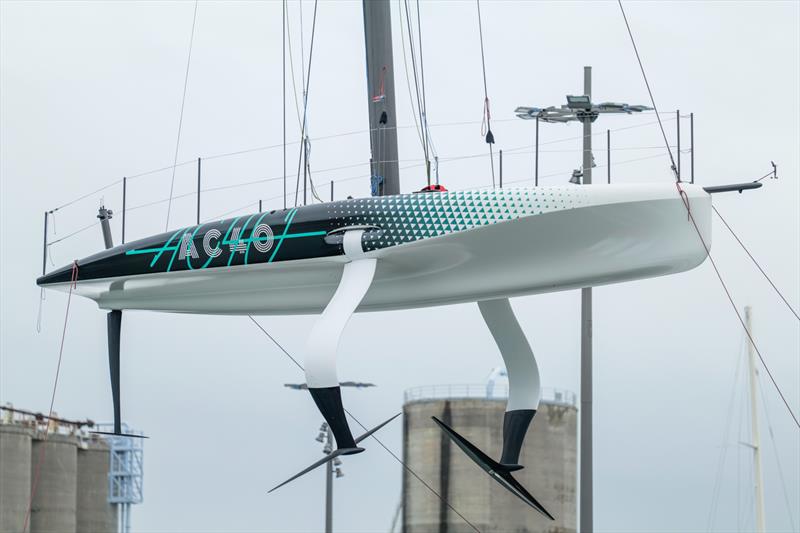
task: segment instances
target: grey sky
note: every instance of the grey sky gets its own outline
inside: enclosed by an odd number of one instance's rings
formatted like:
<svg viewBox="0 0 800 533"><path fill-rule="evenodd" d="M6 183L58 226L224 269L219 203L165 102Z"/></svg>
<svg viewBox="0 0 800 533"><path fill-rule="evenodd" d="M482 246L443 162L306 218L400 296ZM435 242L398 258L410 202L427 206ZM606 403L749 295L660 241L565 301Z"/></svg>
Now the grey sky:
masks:
<svg viewBox="0 0 800 533"><path fill-rule="evenodd" d="M42 212L123 177L172 164L193 2L11 2L0 3L0 402L43 411L48 407L66 301L64 294L47 293L41 334L35 332L39 293L34 281L41 268ZM145 504L133 510L136 531L312 531L322 525L322 473L314 473L269 496L265 490L320 455L314 435L321 419L308 396L281 386L304 377L246 318L189 316L129 312L123 326L123 412L127 421L153 437L146 442ZM598 289L595 294L596 419L596 524L599 531L705 531L742 332L708 262L685 274ZM696 112L696 177L701 184L722 184L759 178L775 160L782 178L755 192L717 197L714 202L795 307L800 307L800 185L800 5L796 2L630 2L626 8L660 109ZM594 66L594 99L648 104L648 97L616 2L483 2L488 82L498 149L530 146L534 124L512 119L515 106L561 104L565 94L581 92L583 64ZM200 2L178 161L281 143L280 2ZM401 409L403 389L424 384L481 382L500 358L475 305L355 316L341 344L341 379L374 381L379 388L344 392L351 409L369 427ZM312 169L321 195L328 196L328 182L366 174L369 154L361 3L325 2L319 5L309 105L311 140L344 132L360 133L313 142ZM432 135L441 159L486 153L480 127L483 94L474 2L426 2L421 5L429 121L432 125L470 121L468 125L432 127ZM800 326L716 219L713 252L738 305L753 304L756 339L796 413L800 408ZM104 315L89 300L73 299L56 407L61 416L110 419ZM544 386L578 390L579 294L574 291L512 300L540 361ZM336 481L336 530L387 530L400 495L400 466L373 442L366 453L345 460L346 477ZM595 131L643 125L611 134L613 152L615 182L670 180L669 165L653 115L600 118ZM737 445L743 386L739 384L716 528L752 527L746 449ZM764 391L796 524L800 518L800 435L765 379ZM203 178L208 188L282 175L280 149L206 161ZM577 126L541 125L541 142L573 138L541 147L542 184L562 184L579 162ZM205 195L204 216L211 217L264 198L271 208L282 204L279 180ZM93 222L100 200L114 210L121 208L121 188L116 186L56 213L54 240ZM773 451L762 416L768 528L775 531L790 529ZM486 156L441 163L441 181L451 189L491 185ZM298 357L313 317L262 318L261 323ZM103 245L97 227L52 247L55 267L94 252ZM164 172L129 181L129 206L166 198L171 174ZM399 125L413 125L401 54L397 4L392 4ZM166 203L130 212L128 240L163 231ZM419 163L423 153L413 128L400 129L400 167ZM505 182L531 178L532 160L529 152L505 157ZM366 177L337 183L336 197L368 195ZM173 203L173 226L193 221L194 199ZM193 190L195 169L191 164L177 170L176 195ZM424 186L424 172L418 167L401 172L404 192ZM381 431L384 442L399 454L401 423ZM295 58L299 66L299 5L290 5ZM293 101L289 102L289 139L299 136ZM605 140L595 139L597 164L605 163ZM308 40L313 3L305 2L304 23ZM289 170L297 168L296 144L289 146ZM675 121L664 123L672 143Z"/></svg>

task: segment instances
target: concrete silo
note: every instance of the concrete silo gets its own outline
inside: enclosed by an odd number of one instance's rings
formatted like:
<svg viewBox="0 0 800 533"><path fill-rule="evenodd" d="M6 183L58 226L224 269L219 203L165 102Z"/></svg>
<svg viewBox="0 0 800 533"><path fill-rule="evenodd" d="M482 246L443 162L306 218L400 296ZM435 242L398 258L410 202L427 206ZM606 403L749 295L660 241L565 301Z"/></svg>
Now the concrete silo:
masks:
<svg viewBox="0 0 800 533"><path fill-rule="evenodd" d="M31 505L30 531L37 533L55 532L68 533L77 531L76 511L77 505L77 454L78 440L75 436L50 433L45 441L43 434L40 438L34 438L30 463L31 467L31 483L36 483L36 491ZM37 481L37 467L41 456L42 458Z"/></svg>
<svg viewBox="0 0 800 533"><path fill-rule="evenodd" d="M503 419L506 403L505 386L497 386L491 385L421 387L407 391L404 407L404 459L409 466L447 501L483 532L548 533L575 532L577 524L576 486L577 482L577 410L574 394L561 391L546 391L524 443L520 459L525 468L513 474L557 520L551 521L540 515L489 477L458 448L431 420L431 415L439 418L492 457L499 458L502 446ZM425 532L458 532L471 530L468 525L414 477L404 472L403 487L403 530L410 533Z"/></svg>
<svg viewBox="0 0 800 533"><path fill-rule="evenodd" d="M101 439L91 439L81 445L77 453L77 484L76 523L78 532L112 533L117 531L117 507L109 502L109 475L110 465L108 444Z"/></svg>
<svg viewBox="0 0 800 533"><path fill-rule="evenodd" d="M33 430L24 426L1 423L0 428L0 531L20 531L23 525L30 495L31 479L31 454Z"/></svg>

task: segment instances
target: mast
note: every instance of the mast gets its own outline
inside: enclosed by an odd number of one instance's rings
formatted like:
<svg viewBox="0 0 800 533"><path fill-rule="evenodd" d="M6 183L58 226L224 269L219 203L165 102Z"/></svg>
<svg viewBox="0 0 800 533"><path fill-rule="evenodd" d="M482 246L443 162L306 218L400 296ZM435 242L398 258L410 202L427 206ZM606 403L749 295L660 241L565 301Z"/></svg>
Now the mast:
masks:
<svg viewBox="0 0 800 533"><path fill-rule="evenodd" d="M384 182L377 187L377 195L391 195L400 193L399 178L396 109L394 82L390 4L389 0L362 0L364 18L369 120L370 131L371 161L371 177L382 176Z"/></svg>
<svg viewBox="0 0 800 533"><path fill-rule="evenodd" d="M747 343L748 347L749 379L752 441L751 446L753 450L755 502L756 518L755 529L757 533L765 533L765 525L763 491L763 482L761 466L760 441L759 431L756 389L757 385L756 376L757 378L753 344L750 339L752 339L751 306L745 306L745 318L746 326L749 336Z"/></svg>

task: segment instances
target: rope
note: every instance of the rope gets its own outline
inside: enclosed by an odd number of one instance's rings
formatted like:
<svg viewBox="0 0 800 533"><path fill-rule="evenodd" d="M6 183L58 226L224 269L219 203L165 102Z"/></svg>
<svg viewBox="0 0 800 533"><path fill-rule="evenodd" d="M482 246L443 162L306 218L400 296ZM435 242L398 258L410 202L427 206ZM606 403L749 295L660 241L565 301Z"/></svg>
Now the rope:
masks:
<svg viewBox="0 0 800 533"><path fill-rule="evenodd" d="M414 46L413 25L408 5L408 0L404 0L406 23L406 27L409 39L409 46L412 62L412 67L417 103L417 110L419 115L420 127L422 131L423 145L423 150L426 161L429 161L429 150L428 135L429 131L426 125L426 117L419 86L419 79L417 71L416 58L416 54Z"/></svg>
<svg viewBox="0 0 800 533"><path fill-rule="evenodd" d="M764 407L764 411L767 422L768 430L776 461L785 503L790 524L790 531L796 531L796 529L785 480L784 477L783 470L774 436L774 434L764 393L763 388L760 383L760 376L758 372L756 372L756 377L759 387L758 387Z"/></svg>
<svg viewBox="0 0 800 533"><path fill-rule="evenodd" d="M99 220L94 222L75 231L56 240L47 243L48 247L67 239L99 224L100 224Z"/></svg>
<svg viewBox="0 0 800 533"><path fill-rule="evenodd" d="M485 62L484 43L482 29L482 19L480 7L480 0L476 0L478 17L479 33L484 91L485 98L484 98L483 121L481 125L481 135L485 137L486 142L489 146L490 163L492 178L492 186L495 187L496 180L495 175L493 153L494 136L491 130L491 124L490 102L488 94L488 89Z"/></svg>
<svg viewBox="0 0 800 533"><path fill-rule="evenodd" d="M727 413L720 450L720 454L717 461L717 467L708 518L706 530L710 532L713 528L719 503L719 499L723 483L723 475L725 463L727 455L727 444L729 440L730 431L735 401L741 363L742 359L742 349L744 345L744 335L742 335L739 352L736 362L736 367L728 405Z"/></svg>
<svg viewBox="0 0 800 533"><path fill-rule="evenodd" d="M622 13L629 36L634 49L638 64L650 97L651 104L658 120L658 122L671 162L671 168L677 181L681 181L677 171L677 167L659 114L655 102L651 88L644 69L642 61L640 56L626 15L621 0L618 0L618 4Z"/></svg>
<svg viewBox="0 0 800 533"><path fill-rule="evenodd" d="M181 106L180 111L178 129L175 150L170 189L170 197L165 224L165 232L169 227L169 221L171 210L171 201L174 190L175 172L177 164L178 153L182 127L187 88L194 34L195 30L197 9L199 0L195 0L191 33L190 37L189 50L187 60Z"/></svg>
<svg viewBox="0 0 800 533"><path fill-rule="evenodd" d="M311 72L315 35L318 0L315 0L312 22L312 30L309 54L308 71L307 76L305 73L305 66L303 66L303 73L305 85L303 95L303 117L301 129L301 142L303 143L301 151L299 155L296 185L296 190L294 206L297 207L299 192L300 168L305 157L306 165L304 169L304 174L307 170L307 138L306 134L307 124L307 114L308 92L311 76ZM303 36L301 30L301 46ZM302 24L302 9L301 11L301 26ZM300 58L304 61L304 57Z"/></svg>
<svg viewBox="0 0 800 533"><path fill-rule="evenodd" d="M424 72L423 45L421 30L420 1L416 0L417 22L420 67L423 105L422 109L423 123L426 133L426 138L429 145L429 151L436 155L436 151L432 141L428 126L427 113L426 88ZM426 159L426 172L428 186L431 182L430 161L430 155Z"/></svg>
<svg viewBox="0 0 800 533"><path fill-rule="evenodd" d="M687 196L681 185L670 146L665 134L657 109L632 32L623 8L621 0L618 1L637 59L638 63L650 96L652 106L656 114L669 156L672 162L672 169L676 177L676 188L687 209L687 217L691 222L703 246L729 302L748 338L752 344L765 370L796 426L800 429L800 422L791 407L773 375L747 327L719 270L707 244L700 231L696 221L692 214Z"/></svg>
<svg viewBox="0 0 800 533"><path fill-rule="evenodd" d="M407 471L419 481L476 532L480 533L480 530L455 508L424 480L400 458L393 452L374 434L370 436ZM299 369L304 372L304 368L275 338L262 326L254 319L252 315L248 315L248 317ZM362 424L348 409L343 409L363 430L368 431L368 428Z"/></svg>
<svg viewBox="0 0 800 533"><path fill-rule="evenodd" d="M287 19L287 0L282 0L282 132L282 136L283 188L283 208L287 209L287 181L286 132L286 41Z"/></svg>
<svg viewBox="0 0 800 533"><path fill-rule="evenodd" d="M73 261L71 276L63 328L61 338L57 365L51 397L48 419L53 416L53 410L62 360L65 339L73 290L76 286L78 278L78 266L77 261ZM46 452L46 444L50 434L48 421L41 444L33 478L31 492L23 524L22 531L27 531L32 510L32 504L37 491L41 472L41 467L44 461Z"/></svg>
<svg viewBox="0 0 800 533"><path fill-rule="evenodd" d="M797 427L800 428L800 422L791 407L779 386L759 349L745 323L732 297L731 293L720 272L701 233L694 217L689 209L687 209L688 216L694 227L710 261L723 289L740 323L758 356L760 361L777 392L794 422ZM675 182L679 192L683 192L679 182Z"/></svg>
<svg viewBox="0 0 800 533"><path fill-rule="evenodd" d="M800 317L784 296L751 253L731 227L722 216L716 207L712 205L713 210L722 222L751 260L778 295L790 311L799 321Z"/></svg>
<svg viewBox="0 0 800 533"><path fill-rule="evenodd" d="M211 155L203 157L204 161L246 154L255 152L280 148L284 145L279 143ZM53 213L121 183L123 179L119 179L100 188L87 193L54 208L48 212ZM129 180L154 174L190 164L196 164L196 158L173 165L169 165L127 176ZM369 133L379 128L357 130L317 137L315 141L327 140ZM428 127L453 127L480 124L482 121L458 121L432 124ZM610 131L615 132L649 126L658 123L656 121L613 129ZM416 123L418 117L414 116L415 125L389 126L385 128L398 130L416 128L419 135L419 127ZM583 137L579 136L553 140L554 141L540 142L540 146L570 141ZM494 122L512 122L522 124L522 121L517 118L510 119L494 119ZM527 145L503 151L508 153L531 148ZM675 120L674 113L670 113L664 121ZM302 141L287 142L287 146L298 144ZM591 134L594 136L605 135L605 132ZM183 197L182 195L172 197L176 199ZM195 195L196 191L189 194Z"/></svg>
<svg viewBox="0 0 800 533"><path fill-rule="evenodd" d="M408 65L407 61L405 40L403 24L403 17L402 4L398 2L399 21L400 25L401 46L403 57L404 70L406 75L406 84L411 107L415 130L419 138L420 144L424 152L424 142L421 129L417 119L417 111L414 105L414 100L411 91L410 77L408 71Z"/></svg>

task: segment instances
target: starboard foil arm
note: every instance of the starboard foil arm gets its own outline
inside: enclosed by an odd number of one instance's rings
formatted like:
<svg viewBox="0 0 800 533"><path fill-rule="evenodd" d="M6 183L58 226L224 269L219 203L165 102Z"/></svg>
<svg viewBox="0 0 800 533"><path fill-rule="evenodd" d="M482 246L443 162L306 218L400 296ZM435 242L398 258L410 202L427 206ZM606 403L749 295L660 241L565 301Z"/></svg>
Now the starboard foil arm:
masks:
<svg viewBox="0 0 800 533"><path fill-rule="evenodd" d="M504 435L502 456L500 462L513 470L522 468L518 463L520 452L525 435L538 407L541 396L540 375L535 357L528 341L518 322L508 299L497 299L478 302L478 306L484 320L494 339L503 358L509 378L509 388L507 405L504 417Z"/></svg>
<svg viewBox="0 0 800 533"><path fill-rule="evenodd" d="M518 462L524 438L538 408L541 392L539 371L533 352L515 315L508 299L504 298L477 302L479 309L501 353L507 370L509 381L508 401L503 423L503 448L500 462L494 460L446 424L433 416L433 420L462 451L498 483L552 521L553 517L510 473L523 468Z"/></svg>

